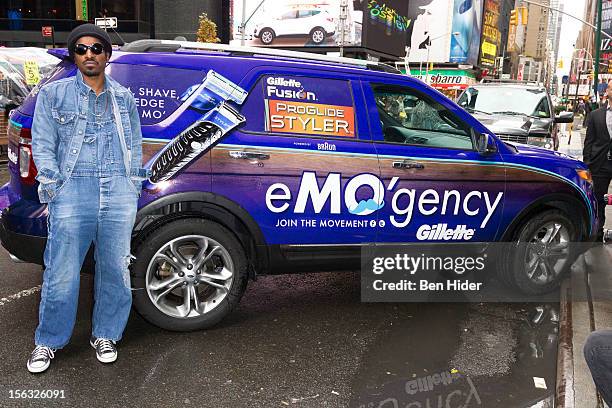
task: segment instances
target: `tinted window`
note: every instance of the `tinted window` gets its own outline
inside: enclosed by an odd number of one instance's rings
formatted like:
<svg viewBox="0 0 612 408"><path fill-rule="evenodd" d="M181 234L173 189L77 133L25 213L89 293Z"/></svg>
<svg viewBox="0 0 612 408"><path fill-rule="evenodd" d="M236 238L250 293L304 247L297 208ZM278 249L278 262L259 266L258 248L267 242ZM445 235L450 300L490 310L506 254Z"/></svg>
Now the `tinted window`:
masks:
<svg viewBox="0 0 612 408"><path fill-rule="evenodd" d="M134 95L141 119L143 125L158 123L169 116L183 103L183 99L189 91L200 85L206 73L205 71L160 67L143 66L127 64L111 64L109 71L111 77L128 88Z"/></svg>
<svg viewBox="0 0 612 408"><path fill-rule="evenodd" d="M354 104L349 81L301 76L282 75L263 75L250 92L248 97L243 106L242 113L248 118L244 126L245 130L278 134L291 134L295 135L352 138L356 137L355 114Z"/></svg>
<svg viewBox="0 0 612 408"><path fill-rule="evenodd" d="M374 95L385 142L457 149L473 149L471 134L469 127L443 106L430 98L420 94L409 88L380 86L373 86Z"/></svg>
<svg viewBox="0 0 612 408"><path fill-rule="evenodd" d="M290 11L281 15L280 19L292 19L296 18L296 12L294 11Z"/></svg>

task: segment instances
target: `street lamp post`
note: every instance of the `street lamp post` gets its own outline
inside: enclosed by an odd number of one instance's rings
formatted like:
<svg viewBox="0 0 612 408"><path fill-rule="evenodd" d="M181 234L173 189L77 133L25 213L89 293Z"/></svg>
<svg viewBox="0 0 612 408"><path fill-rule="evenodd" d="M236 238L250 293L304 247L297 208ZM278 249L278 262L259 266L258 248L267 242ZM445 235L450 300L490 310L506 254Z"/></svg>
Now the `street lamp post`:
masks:
<svg viewBox="0 0 612 408"><path fill-rule="evenodd" d="M597 23L595 45L595 54L594 81L594 92L597 97L598 91L597 87L599 83L599 67L601 44L601 36L602 14L602 0L598 0L597 5Z"/></svg>

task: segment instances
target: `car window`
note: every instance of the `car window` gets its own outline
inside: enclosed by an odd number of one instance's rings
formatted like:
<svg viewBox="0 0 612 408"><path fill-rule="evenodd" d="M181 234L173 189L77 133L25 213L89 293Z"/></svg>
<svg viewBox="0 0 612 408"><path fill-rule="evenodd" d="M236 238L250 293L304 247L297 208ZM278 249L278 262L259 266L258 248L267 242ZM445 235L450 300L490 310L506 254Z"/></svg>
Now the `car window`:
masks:
<svg viewBox="0 0 612 408"><path fill-rule="evenodd" d="M280 19L284 20L289 19L295 19L296 17L296 11L288 11L290 12L286 12L281 15Z"/></svg>
<svg viewBox="0 0 612 408"><path fill-rule="evenodd" d="M354 102L349 81L343 80L319 78L304 76L282 75L263 75L249 93L241 111L248 118L243 128L248 131L261 132L278 135L288 135L310 137L356 138L356 126Z"/></svg>
<svg viewBox="0 0 612 408"><path fill-rule="evenodd" d="M113 78L132 92L139 112L142 125L149 125L161 122L172 114L201 83L206 73L205 71L157 66L153 69L147 65L141 65L114 63L109 66L108 71ZM172 77L172 81L167 80Z"/></svg>
<svg viewBox="0 0 612 408"><path fill-rule="evenodd" d="M469 127L461 121L444 106L428 97L406 87L390 87L383 85L372 85L374 95L385 142L433 147L473 150L473 144Z"/></svg>
<svg viewBox="0 0 612 408"><path fill-rule="evenodd" d="M312 15L310 10L300 10L298 13L298 18L309 17Z"/></svg>
<svg viewBox="0 0 612 408"><path fill-rule="evenodd" d="M550 116L550 111L548 101L546 97L543 97L537 107L534 114L536 116L544 118L549 118Z"/></svg>
<svg viewBox="0 0 612 408"><path fill-rule="evenodd" d="M539 89L518 87L514 86L482 86L480 87L470 87L461 95L458 101L459 105L471 113L497 114L514 115L541 116L538 113L540 108L545 109L541 112L548 112L547 117L551 114L548 106L540 106L543 102L546 103L546 93Z"/></svg>

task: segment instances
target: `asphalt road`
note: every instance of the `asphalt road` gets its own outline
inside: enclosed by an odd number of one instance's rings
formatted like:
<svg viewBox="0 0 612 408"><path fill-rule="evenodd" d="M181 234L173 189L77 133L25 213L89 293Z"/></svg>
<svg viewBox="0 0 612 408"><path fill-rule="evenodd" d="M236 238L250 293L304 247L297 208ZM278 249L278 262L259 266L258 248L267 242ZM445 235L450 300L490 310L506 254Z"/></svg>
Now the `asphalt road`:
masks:
<svg viewBox="0 0 612 408"><path fill-rule="evenodd" d="M360 303L359 273L328 273L263 277L250 284L238 310L213 330L188 333L167 332L149 324L133 311L119 349L119 359L112 365L103 365L98 362L89 343L93 280L91 275L82 275L78 318L70 345L57 352L49 371L38 375L29 374L25 365L33 346L33 335L37 322L42 272L40 266L12 263L3 248L0 252L0 271L3 283L0 288L0 374L0 406L139 407L397 407L427 407L450 401L449 407L528 407L552 395L555 383L557 338L556 305L542 305L541 319L534 323L538 304L410 304ZM16 390L62 390L64 399L15 399ZM456 371L462 375L445 384L435 385L432 380ZM536 388L533 377L542 378L546 388ZM6 182L6 170L0 169L0 182ZM419 385L429 384L430 390L416 391Z"/></svg>

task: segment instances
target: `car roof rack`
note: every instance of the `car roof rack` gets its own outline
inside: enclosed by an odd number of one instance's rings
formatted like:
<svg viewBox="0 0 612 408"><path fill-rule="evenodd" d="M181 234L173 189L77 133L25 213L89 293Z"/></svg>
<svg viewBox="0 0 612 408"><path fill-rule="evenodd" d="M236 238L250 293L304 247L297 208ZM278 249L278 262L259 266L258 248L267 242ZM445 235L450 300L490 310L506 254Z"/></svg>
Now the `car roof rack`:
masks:
<svg viewBox="0 0 612 408"><path fill-rule="evenodd" d="M216 52L225 52L242 55L262 55L293 59L299 59L332 63L355 66L382 72L402 73L394 67L383 63L357 59L294 51L272 48L241 46L236 46L224 44L152 39L144 39L131 42L122 46L120 50L126 52L175 52L179 50L204 50Z"/></svg>

